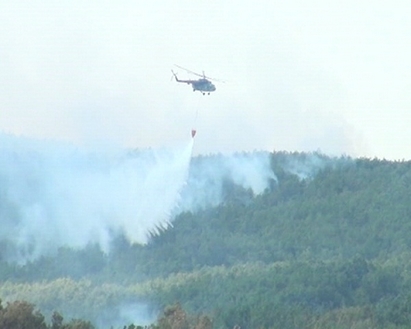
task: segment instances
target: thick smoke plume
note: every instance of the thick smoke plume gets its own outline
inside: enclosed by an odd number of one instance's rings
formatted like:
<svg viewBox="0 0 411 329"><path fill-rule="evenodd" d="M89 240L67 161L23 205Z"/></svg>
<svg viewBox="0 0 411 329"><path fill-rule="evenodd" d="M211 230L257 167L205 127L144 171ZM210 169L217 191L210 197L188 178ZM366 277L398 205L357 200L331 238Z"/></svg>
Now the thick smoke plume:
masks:
<svg viewBox="0 0 411 329"><path fill-rule="evenodd" d="M104 251L109 251L110 241L115 234L123 233L131 243L146 243L149 235L169 226L174 216L183 211L192 211L221 202L221 192L224 181L229 180L258 194L268 186L269 179L275 178L269 167L269 153L259 153L252 155L235 155L228 157L210 157L203 161L194 162L190 169L190 163L193 143L192 139L180 147L169 149L126 150L115 148L80 148L69 144L35 140L0 133L0 236L1 256L7 260L23 262L54 252L61 246L81 248L90 243L97 243Z"/></svg>
<svg viewBox="0 0 411 329"><path fill-rule="evenodd" d="M268 187L271 180L277 180L270 166L270 157L268 152L256 152L252 153L240 153L227 156L218 155L212 156L195 158L191 163L190 172L187 184L182 192L182 201L179 205L178 210L193 211L220 204L224 196L224 183L229 182L247 189L251 190L255 195L260 194Z"/></svg>
<svg viewBox="0 0 411 329"><path fill-rule="evenodd" d="M0 162L0 219L1 223L0 240L6 244L8 257L19 259L31 259L54 250L60 246L83 247L89 243L98 243L104 250L108 250L111 234L122 231L131 242L146 242L148 232L158 227L166 227L170 219L170 211L177 202L178 194L186 180L191 154L192 143L173 150L158 150L134 151L113 149L107 150L98 149L86 150L67 145L1 135Z"/></svg>

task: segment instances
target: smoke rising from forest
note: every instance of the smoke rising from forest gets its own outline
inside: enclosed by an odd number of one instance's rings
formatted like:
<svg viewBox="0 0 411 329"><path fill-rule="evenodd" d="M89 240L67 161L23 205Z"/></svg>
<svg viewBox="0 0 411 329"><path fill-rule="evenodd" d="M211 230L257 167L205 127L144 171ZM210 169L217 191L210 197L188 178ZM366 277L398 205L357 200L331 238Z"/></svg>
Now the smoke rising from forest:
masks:
<svg viewBox="0 0 411 329"><path fill-rule="evenodd" d="M270 161L268 152L256 152L252 153L238 153L228 156L219 155L204 157L198 157L192 160L188 181L182 192L182 202L178 210L189 211L201 209L220 204L224 197L224 184L229 183L240 186L245 189L250 189L256 195L261 194L267 188L270 181L277 180L275 175L270 166Z"/></svg>
<svg viewBox="0 0 411 329"><path fill-rule="evenodd" d="M96 243L108 253L113 235L123 233L131 243L146 243L149 235L169 226L174 217L183 211L192 211L219 203L222 199L222 187L226 180L251 190L256 194L263 192L274 175L270 169L268 153L263 153L208 157L201 161L197 157L190 167L193 139L178 147L163 149L130 150L111 147L84 148L64 143L32 139L0 134L0 240L3 252L1 256L7 260L23 262L54 252L61 246L81 248L90 243Z"/></svg>

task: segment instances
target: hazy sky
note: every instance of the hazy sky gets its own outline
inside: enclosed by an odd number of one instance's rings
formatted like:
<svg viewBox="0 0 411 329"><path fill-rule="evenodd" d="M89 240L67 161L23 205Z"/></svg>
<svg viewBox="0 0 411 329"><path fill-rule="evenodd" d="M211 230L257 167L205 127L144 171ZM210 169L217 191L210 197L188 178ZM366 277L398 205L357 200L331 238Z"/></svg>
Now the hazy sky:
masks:
<svg viewBox="0 0 411 329"><path fill-rule="evenodd" d="M108 142L126 147L166 147L188 139L192 126L197 129L195 152L204 154L222 152L261 150L313 151L320 150L324 153L411 160L411 147L409 142L411 119L411 2L407 1L248 1L244 0L216 1L75 1L12 1L2 0L0 7L0 131L18 135L86 143ZM189 86L170 80L173 63L228 81L224 84L216 83L217 91L208 97L193 92ZM179 69L180 78L193 78Z"/></svg>

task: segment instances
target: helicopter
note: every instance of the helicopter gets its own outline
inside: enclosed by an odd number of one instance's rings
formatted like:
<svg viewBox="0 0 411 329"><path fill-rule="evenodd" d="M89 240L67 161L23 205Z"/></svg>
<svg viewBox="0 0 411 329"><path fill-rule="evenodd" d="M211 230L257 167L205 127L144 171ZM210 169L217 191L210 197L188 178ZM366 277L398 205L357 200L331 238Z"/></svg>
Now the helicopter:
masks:
<svg viewBox="0 0 411 329"><path fill-rule="evenodd" d="M193 74L200 77L200 79L194 80L183 80L178 78L176 73L172 70L171 70L174 77L177 82L191 84L193 89L193 92L198 91L200 91L204 96L206 93L210 96L210 93L215 91L216 89L215 85L209 80L213 80L218 81L220 80L210 78L205 76L204 72L204 70L202 75L177 65L175 65L175 66L188 72L189 73Z"/></svg>

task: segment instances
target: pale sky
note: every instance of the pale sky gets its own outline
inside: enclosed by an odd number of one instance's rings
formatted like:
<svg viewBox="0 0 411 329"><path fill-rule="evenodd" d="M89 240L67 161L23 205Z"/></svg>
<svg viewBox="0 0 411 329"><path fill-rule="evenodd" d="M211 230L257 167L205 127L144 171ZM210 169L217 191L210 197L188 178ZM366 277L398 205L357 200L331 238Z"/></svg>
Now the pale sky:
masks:
<svg viewBox="0 0 411 329"><path fill-rule="evenodd" d="M159 148L177 144L190 138L190 129L197 128L195 154L257 150L318 151L333 155L341 154L392 159L411 159L410 131L411 113L411 1L254 1L238 0L200 1L186 0L164 1L62 1L15 1L1 0L0 8L0 131L35 138L67 141L82 144L106 142L132 148ZM223 84L216 81L217 92L207 96L192 92L190 86L170 81L173 63L227 81ZM178 69L180 78L194 78L183 71Z"/></svg>

